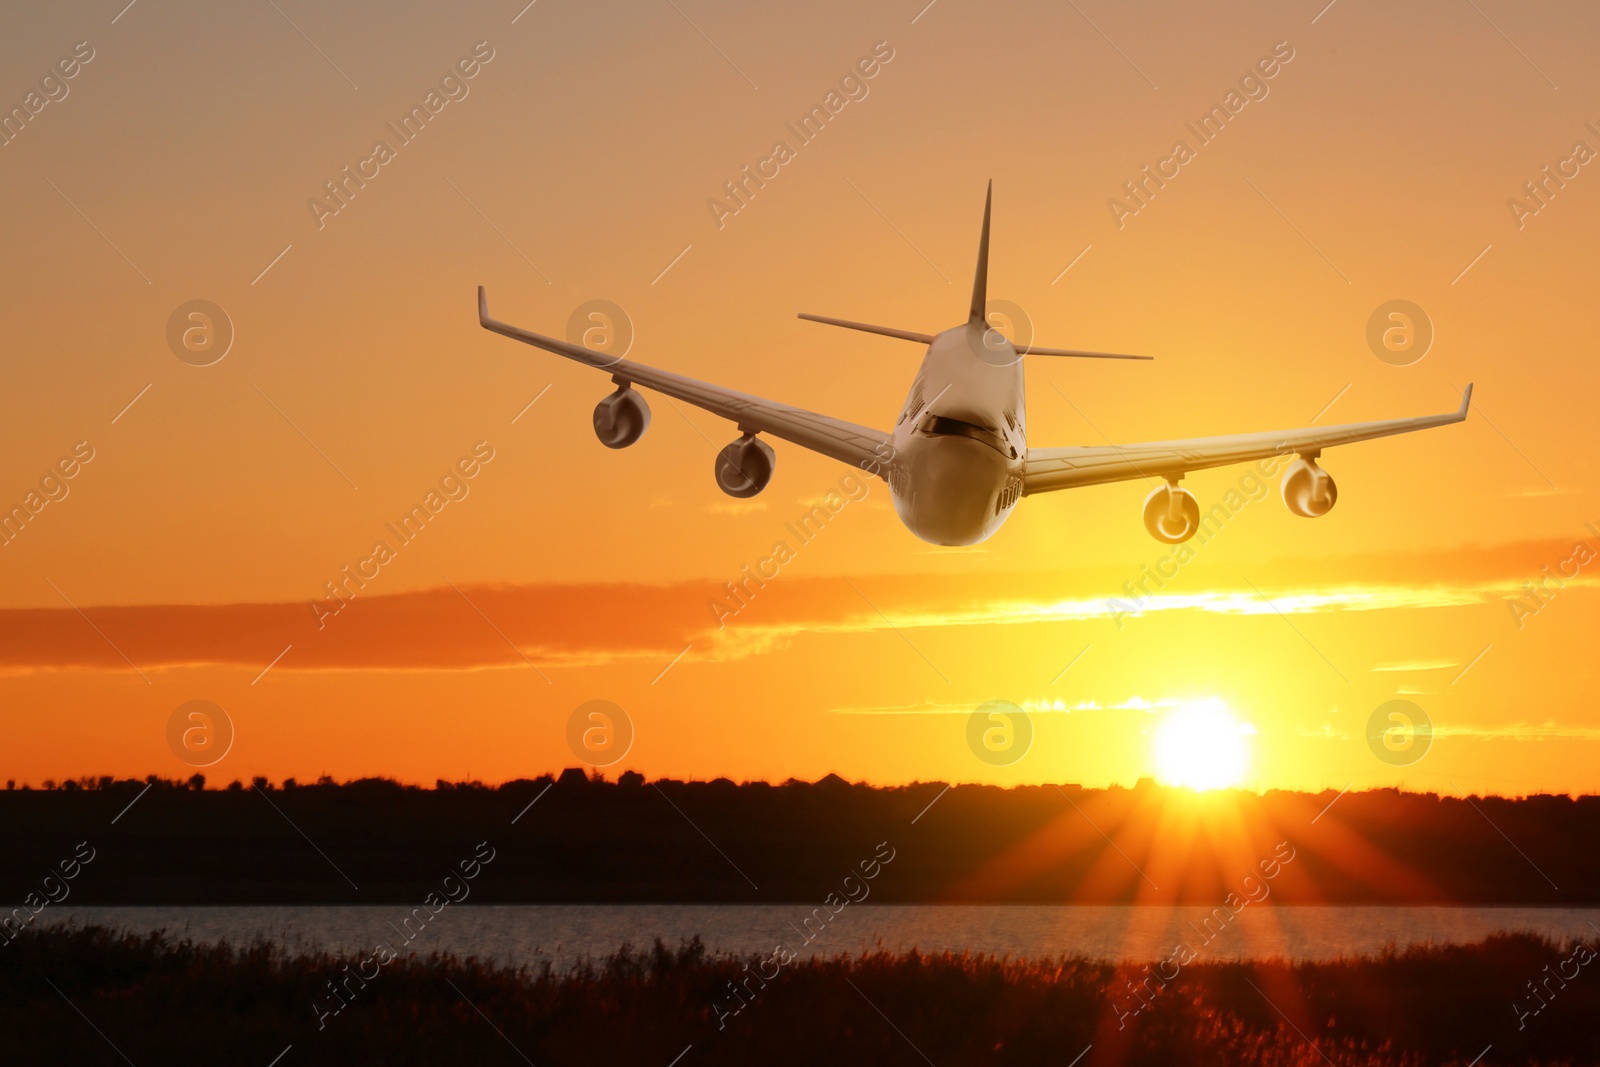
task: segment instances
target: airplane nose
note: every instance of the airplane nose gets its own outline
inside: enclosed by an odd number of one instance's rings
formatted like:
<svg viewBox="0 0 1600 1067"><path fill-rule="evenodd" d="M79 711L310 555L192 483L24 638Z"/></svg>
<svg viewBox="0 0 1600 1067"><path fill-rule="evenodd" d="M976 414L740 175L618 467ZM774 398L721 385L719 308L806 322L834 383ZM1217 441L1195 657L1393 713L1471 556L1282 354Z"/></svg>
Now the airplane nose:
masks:
<svg viewBox="0 0 1600 1067"><path fill-rule="evenodd" d="M910 458L909 491L894 498L904 524L923 540L945 546L969 545L984 540L993 530L995 496L1006 477L1006 458L993 446L961 434L941 434L923 438Z"/></svg>

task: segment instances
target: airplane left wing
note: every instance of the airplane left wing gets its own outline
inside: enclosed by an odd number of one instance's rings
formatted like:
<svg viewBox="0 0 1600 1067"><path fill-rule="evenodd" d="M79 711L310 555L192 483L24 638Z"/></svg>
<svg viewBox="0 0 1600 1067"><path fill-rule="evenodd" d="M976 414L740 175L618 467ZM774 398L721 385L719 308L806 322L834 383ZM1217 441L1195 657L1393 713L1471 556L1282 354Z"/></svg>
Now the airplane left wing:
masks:
<svg viewBox="0 0 1600 1067"><path fill-rule="evenodd" d="M735 422L741 430L766 433L886 478L891 437L883 432L616 357L506 324L489 316L485 288L478 287L480 325L489 330L608 372L615 383L638 385L691 404Z"/></svg>
<svg viewBox="0 0 1600 1067"><path fill-rule="evenodd" d="M1464 391L1457 411L1444 414L1325 427L1216 437L1116 445L1028 449L1022 491L1024 495L1144 477L1175 477L1194 471L1290 453L1313 455L1325 448L1461 422L1467 417L1472 390L1470 383Z"/></svg>

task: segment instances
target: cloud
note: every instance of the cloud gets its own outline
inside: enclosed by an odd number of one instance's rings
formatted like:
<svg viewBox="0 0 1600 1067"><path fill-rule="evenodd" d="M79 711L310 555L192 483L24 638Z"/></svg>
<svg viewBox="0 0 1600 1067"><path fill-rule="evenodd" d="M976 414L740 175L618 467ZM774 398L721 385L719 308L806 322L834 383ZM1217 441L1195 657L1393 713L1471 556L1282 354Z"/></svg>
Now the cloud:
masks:
<svg viewBox="0 0 1600 1067"><path fill-rule="evenodd" d="M1494 726L1434 724L1433 733L1435 737L1458 737L1501 740L1572 740L1591 741L1600 740L1600 727L1583 727L1547 721L1539 724L1516 723Z"/></svg>
<svg viewBox="0 0 1600 1067"><path fill-rule="evenodd" d="M705 510L712 514L727 515L737 517L749 514L764 512L768 509L765 501L743 500L716 501L706 506Z"/></svg>
<svg viewBox="0 0 1600 1067"><path fill-rule="evenodd" d="M1415 672L1447 669L1457 667L1461 665L1457 660L1430 660L1428 661L1412 661L1392 663L1379 663L1369 669L1374 673L1397 672Z"/></svg>
<svg viewBox="0 0 1600 1067"><path fill-rule="evenodd" d="M1433 723L1431 735L1435 738L1463 738L1483 740L1544 741L1554 740L1571 741L1600 741L1600 727L1586 727L1548 721L1537 725L1523 722L1492 726L1465 724L1449 725ZM1363 734L1337 730L1330 724L1325 723L1313 729L1300 728L1295 732L1300 736L1350 741L1362 738Z"/></svg>
<svg viewBox="0 0 1600 1067"><path fill-rule="evenodd" d="M1109 621L1108 598L1121 597L1126 572L1105 569L1006 574L880 575L850 579L794 574L794 563L770 580L742 573L725 582L707 579L669 583L563 583L467 586L382 595L359 592L338 614L319 621L309 602L208 605L144 605L0 610L0 671L68 668L126 670L129 660L142 669L224 663L259 669L292 645L276 669L467 669L525 665L572 666L675 656L688 644L697 659L728 660L763 654L806 634L851 634L898 630ZM1185 570L1142 604L1143 612L1186 612L1217 616L1391 611L1470 606L1513 595L1548 562L1568 558L1572 542L1550 541L1338 560L1259 562L1245 572L1219 565ZM1456 666L1443 660L1380 664L1379 671L1424 671ZM1594 585L1587 573L1570 588Z"/></svg>
<svg viewBox="0 0 1600 1067"><path fill-rule="evenodd" d="M1584 490L1573 488L1562 488L1551 486L1544 486L1524 489L1503 494L1508 499L1545 497L1563 495L1580 495Z"/></svg>
<svg viewBox="0 0 1600 1067"><path fill-rule="evenodd" d="M130 661L142 669L207 664L263 667L288 646L292 647L275 669L455 669L525 665L524 655L537 664L577 663L680 651L684 634L704 631L709 618L704 606L710 583L687 583L676 585L619 585L466 586L387 595L358 595L337 614L320 620L308 602L213 605L146 605L50 609L0 610L0 669L76 668L125 669Z"/></svg>
<svg viewBox="0 0 1600 1067"><path fill-rule="evenodd" d="M1029 714L1070 714L1078 712L1135 711L1148 714L1161 710L1194 704L1196 700L1163 698L1151 701L1136 695L1120 701L1104 702L1093 700L1070 703L1051 698L1024 699L1020 707ZM920 702L915 704L844 707L829 709L832 714L851 715L969 715L983 703L954 703Z"/></svg>

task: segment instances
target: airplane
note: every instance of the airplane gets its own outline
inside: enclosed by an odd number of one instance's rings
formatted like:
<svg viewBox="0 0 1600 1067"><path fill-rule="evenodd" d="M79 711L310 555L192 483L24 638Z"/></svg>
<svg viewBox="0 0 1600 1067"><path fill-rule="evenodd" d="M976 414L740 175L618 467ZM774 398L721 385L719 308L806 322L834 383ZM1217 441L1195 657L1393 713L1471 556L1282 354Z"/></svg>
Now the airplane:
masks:
<svg viewBox="0 0 1600 1067"><path fill-rule="evenodd" d="M1147 532L1163 543L1179 544L1193 537L1202 524L1197 498L1177 483L1192 471L1295 454L1280 487L1289 512L1308 519L1326 514L1338 499L1334 479L1316 462L1325 448L1465 421L1473 387L1467 384L1456 412L1317 428L1118 445L1030 448L1027 443L1022 362L1026 356L1149 360L1154 357L1013 345L988 319L987 289L992 181L986 199L968 321L935 335L801 313L799 318L923 344L927 349L894 429L885 432L725 388L515 327L490 317L484 287L478 288L481 327L608 372L617 388L594 408L593 427L601 443L616 450L636 443L650 424L650 409L635 385L697 406L734 422L742 435L717 453L715 480L722 492L737 498L753 497L770 484L776 453L759 435L767 434L855 466L886 481L901 522L920 539L938 546L962 546L983 542L1002 526L1022 496L1140 478L1163 479L1142 505Z"/></svg>

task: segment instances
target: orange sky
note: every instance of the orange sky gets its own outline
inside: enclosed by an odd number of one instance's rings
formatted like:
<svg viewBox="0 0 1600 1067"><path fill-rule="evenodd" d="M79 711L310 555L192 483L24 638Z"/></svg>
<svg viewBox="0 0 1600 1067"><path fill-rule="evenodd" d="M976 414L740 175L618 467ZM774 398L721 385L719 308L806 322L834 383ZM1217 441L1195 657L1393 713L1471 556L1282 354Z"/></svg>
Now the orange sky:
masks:
<svg viewBox="0 0 1600 1067"><path fill-rule="evenodd" d="M114 3L0 16L0 104L66 88L0 150L7 388L0 392L0 505L19 504L80 441L94 454L0 553L0 778L190 773L165 741L174 707L213 700L235 721L235 747L207 774L514 778L571 766L566 718L590 698L616 701L635 721L629 765L651 775L1125 783L1152 773L1151 736L1170 708L1217 701L1253 729L1247 785L1290 788L1390 784L1445 791L1595 790L1599 727L1590 641L1600 608L1589 570L1520 621L1505 602L1600 524L1590 422L1597 377L1589 342L1600 199L1584 166L1521 226L1506 202L1583 142L1600 151L1600 81L1586 52L1600 17L1586 6L1305 4L1178 12L1154 5L762 5L482 4L383 11ZM850 471L780 442L777 478L754 502L730 501L712 484L712 453L736 433L720 419L655 398L652 429L635 449L607 451L588 428L604 376L476 328L473 286L486 283L497 317L558 336L580 302L606 298L631 315L637 359L877 427L892 423L917 363L914 346L795 321L802 310L930 331L954 323L965 307L984 181L996 181L990 293L1028 309L1041 344L1157 354L1155 364L1030 361L1028 424L1035 445L1144 440L1440 412L1478 383L1468 424L1329 452L1341 502L1325 519L1294 519L1273 496L1247 506L1135 616L1115 623L1105 603L1168 553L1140 525L1143 481L1028 498L997 537L974 549L934 549L904 531L876 482L720 631L706 603ZM708 204L881 41L892 55L826 128L720 229ZM1121 229L1107 204L1280 43L1294 57ZM310 604L481 441L494 456L323 630ZM1439 734L1423 761L1400 768L1375 759L1363 739L1368 714L1396 695L1423 705ZM966 748L965 715L992 698L1033 710L1035 747L1014 766L991 768ZM1418 364L1391 367L1366 348L1368 314L1394 297L1426 308L1437 338ZM237 337L220 363L191 367L168 350L167 318L192 298L223 306ZM306 202L386 138L395 155L322 227ZM387 130L481 42L475 72L409 145ZM1187 479L1206 507L1244 472L1224 468ZM82 40L94 55L63 83L38 84Z"/></svg>

